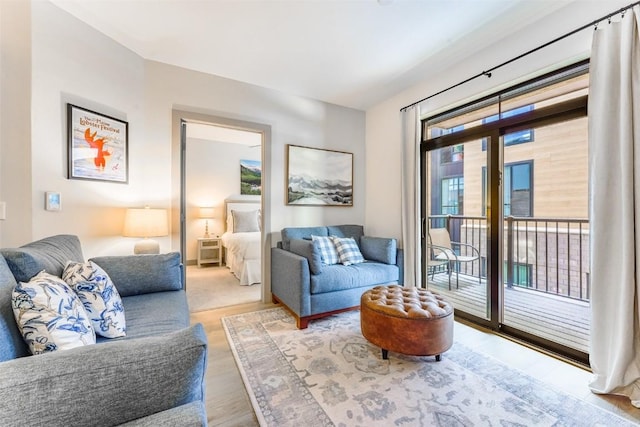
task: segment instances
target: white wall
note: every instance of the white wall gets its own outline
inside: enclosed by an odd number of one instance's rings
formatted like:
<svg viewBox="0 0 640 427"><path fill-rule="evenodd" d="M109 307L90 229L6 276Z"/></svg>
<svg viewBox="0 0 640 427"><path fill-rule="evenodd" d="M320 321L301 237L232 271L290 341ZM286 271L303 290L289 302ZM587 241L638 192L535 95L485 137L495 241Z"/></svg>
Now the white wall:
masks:
<svg viewBox="0 0 640 427"><path fill-rule="evenodd" d="M171 121L164 119L171 116L172 109L188 111L271 126L271 143L263 149L270 151L270 163L263 163L263 175L270 175L270 188L265 194L265 210L270 209L271 221L263 225L265 233L275 232L274 240L278 238L279 230L287 226L297 226L350 223L364 224L366 183L365 178L365 112L287 94L227 79L156 62L148 61L147 65L146 86L146 109L148 122L146 127L154 140L168 143L171 136ZM285 205L285 150L287 144L292 144L354 152L354 207L305 207Z"/></svg>
<svg viewBox="0 0 640 427"><path fill-rule="evenodd" d="M576 5L564 8L543 21L522 29L517 35L463 60L456 66L435 75L425 75L424 81L368 109L366 113L367 162L366 224L371 234L391 236L401 239L401 202L400 198L401 182L401 108L493 67L595 20L628 4L628 0L593 1L585 0ZM590 49L593 30L590 28L494 72L491 78L482 77L423 103L421 110L423 117L427 117L437 111L472 99L541 73L588 57Z"/></svg>
<svg viewBox="0 0 640 427"><path fill-rule="evenodd" d="M31 7L29 2L12 2L0 1L0 201L5 202L7 220L0 220L0 246L4 247L17 245L31 238L31 205L29 196L31 192L31 177L29 173L31 158L31 27L30 15Z"/></svg>
<svg viewBox="0 0 640 427"><path fill-rule="evenodd" d="M76 233L82 241L85 257L108 254L131 253L135 239L120 237L125 208L132 206L172 207L176 197L175 168L176 153L172 151L172 110L190 111L271 125L270 164L265 173L271 174L270 189L271 196L264 206L271 211L271 221L265 225L265 232L277 231L286 226L350 223L365 223L365 116L364 112L282 93L218 77L145 60L48 2L32 1L30 7L11 7L1 2L3 56L2 71L2 151L0 199L9 201L9 218L2 223L2 231L12 230L11 238L3 239L2 244L17 245L53 234ZM129 125L129 184L121 184L67 179L66 103L71 103L127 121ZM354 152L354 207L291 207L285 205L285 144L293 144ZM23 52L24 60L12 75L20 78L9 80L4 59L6 49ZM44 211L44 191L59 191L62 196L62 212ZM162 251L178 250L170 237L159 239ZM6 94L17 110L12 114L4 108ZM5 125L14 118L16 122L10 133ZM7 41L5 28L17 30ZM29 83L29 51L31 51L31 79ZM4 160L7 153L11 155L11 164ZM6 28L4 22L14 22Z"/></svg>
<svg viewBox="0 0 640 427"><path fill-rule="evenodd" d="M197 259L197 238L203 237L205 229L205 219L199 218L199 207L208 206L215 208L215 219L207 221L210 235L222 235L225 227L223 221L225 205L224 201L227 197L240 194L240 160L261 160L261 146L253 147L241 144L210 141L192 138L188 138L187 142L185 171L186 175L186 260L191 261Z"/></svg>
<svg viewBox="0 0 640 427"><path fill-rule="evenodd" d="M131 253L135 239L121 237L125 208L131 206L167 207L168 203L166 166L169 156L169 149L148 138L143 125L144 61L138 56L49 3L32 1L32 57L31 140L32 154L30 172L32 180L31 192L27 193L31 203L32 236L25 236L25 241L59 233L77 234L81 239L86 257L102 254L119 253ZM66 106L67 102L129 122L129 184L75 180L67 179L67 141ZM62 202L62 212L51 212L44 209L44 191L60 191ZM167 239L161 239L162 250L168 250Z"/></svg>

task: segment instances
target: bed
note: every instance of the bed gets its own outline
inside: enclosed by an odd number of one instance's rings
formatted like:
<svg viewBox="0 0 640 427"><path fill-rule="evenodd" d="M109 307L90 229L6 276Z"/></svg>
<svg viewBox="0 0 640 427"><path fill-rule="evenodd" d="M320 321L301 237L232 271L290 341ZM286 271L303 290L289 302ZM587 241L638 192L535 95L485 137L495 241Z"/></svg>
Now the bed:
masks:
<svg viewBox="0 0 640 427"><path fill-rule="evenodd" d="M245 286L261 283L261 205L259 197L258 198L226 199L225 203L226 227L221 239L224 252L225 264L238 279L240 285Z"/></svg>

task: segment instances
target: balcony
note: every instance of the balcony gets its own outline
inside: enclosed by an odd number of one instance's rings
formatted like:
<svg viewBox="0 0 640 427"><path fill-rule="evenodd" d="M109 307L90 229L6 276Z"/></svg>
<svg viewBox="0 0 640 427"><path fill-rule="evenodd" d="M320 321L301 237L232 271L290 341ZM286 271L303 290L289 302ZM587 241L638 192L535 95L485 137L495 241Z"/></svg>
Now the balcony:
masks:
<svg viewBox="0 0 640 427"><path fill-rule="evenodd" d="M504 224L504 244L502 250L504 261L503 278L504 324L586 353L589 352L590 310L589 255L589 244L588 219L575 219L506 217ZM449 230L452 240L472 245L480 251L481 259L472 263L452 266L451 287L447 272L442 269L432 271L427 280L429 288L443 295L458 309L482 318L487 318L486 235L486 217L445 216L430 216L431 228L445 227ZM456 270L459 274L459 281L456 287Z"/></svg>

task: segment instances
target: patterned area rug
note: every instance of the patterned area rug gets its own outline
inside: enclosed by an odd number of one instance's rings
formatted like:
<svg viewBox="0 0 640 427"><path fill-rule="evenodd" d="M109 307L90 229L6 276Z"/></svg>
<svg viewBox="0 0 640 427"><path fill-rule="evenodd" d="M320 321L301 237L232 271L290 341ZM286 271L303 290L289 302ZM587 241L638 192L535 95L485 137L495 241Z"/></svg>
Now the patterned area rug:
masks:
<svg viewBox="0 0 640 427"><path fill-rule="evenodd" d="M223 318L223 325L261 426L402 426L623 426L632 425L620 417L559 391L490 357L476 352L456 342L438 363L434 357L415 357L390 354L389 360L382 360L380 349L367 342L360 333L359 312L348 312L311 322L307 330L296 330L294 319L284 309L277 308Z"/></svg>

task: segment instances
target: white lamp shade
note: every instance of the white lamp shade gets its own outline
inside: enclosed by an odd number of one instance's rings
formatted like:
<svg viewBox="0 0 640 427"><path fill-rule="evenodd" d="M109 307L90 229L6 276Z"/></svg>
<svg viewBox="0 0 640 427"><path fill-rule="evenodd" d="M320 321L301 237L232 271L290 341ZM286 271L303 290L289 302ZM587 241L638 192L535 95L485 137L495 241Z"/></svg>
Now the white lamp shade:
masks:
<svg viewBox="0 0 640 427"><path fill-rule="evenodd" d="M213 219L214 217L214 208L212 207L200 207L199 210L199 217L205 219Z"/></svg>
<svg viewBox="0 0 640 427"><path fill-rule="evenodd" d="M146 207L147 208L130 208L126 211L123 235L126 237L156 237L165 236L169 234L168 225L167 209L154 209Z"/></svg>

